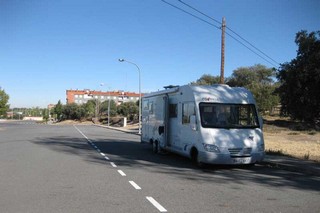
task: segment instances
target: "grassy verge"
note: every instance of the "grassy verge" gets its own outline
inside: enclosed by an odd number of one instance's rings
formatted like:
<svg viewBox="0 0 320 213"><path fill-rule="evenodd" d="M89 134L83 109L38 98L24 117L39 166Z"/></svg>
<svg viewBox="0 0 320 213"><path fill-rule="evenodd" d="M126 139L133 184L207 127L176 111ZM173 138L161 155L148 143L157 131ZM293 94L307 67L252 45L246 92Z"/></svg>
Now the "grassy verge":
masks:
<svg viewBox="0 0 320 213"><path fill-rule="evenodd" d="M294 156L287 154L286 154L281 150L275 150L267 149L269 150L265 150L266 154L271 155L281 156L288 157L294 157Z"/></svg>
<svg viewBox="0 0 320 213"><path fill-rule="evenodd" d="M280 156L293 157L298 159L309 160L315 161L320 163L320 132L307 126L302 123L294 122L286 118L276 117L265 117L265 125L264 132L266 153L270 155L276 155Z"/></svg>

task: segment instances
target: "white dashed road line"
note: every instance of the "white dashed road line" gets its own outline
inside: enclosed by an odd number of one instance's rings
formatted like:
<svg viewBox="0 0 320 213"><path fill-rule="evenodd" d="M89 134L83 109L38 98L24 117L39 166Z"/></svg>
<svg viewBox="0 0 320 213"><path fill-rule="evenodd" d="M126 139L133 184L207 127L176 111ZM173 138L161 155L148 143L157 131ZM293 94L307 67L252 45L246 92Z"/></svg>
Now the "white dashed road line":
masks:
<svg viewBox="0 0 320 213"><path fill-rule="evenodd" d="M89 141L89 140L86 135L85 135L74 125L73 125L76 130L85 138L86 138L87 141Z"/></svg>
<svg viewBox="0 0 320 213"><path fill-rule="evenodd" d="M141 187L138 185L133 181L129 181L129 182L135 189L140 190L141 190Z"/></svg>
<svg viewBox="0 0 320 213"><path fill-rule="evenodd" d="M109 161L110 159L102 152L101 151L87 136L83 133L74 125L73 125L76 130L87 140L89 144L95 148L95 150L99 152L105 159ZM159 203L152 197L151 196L147 196L146 199L155 207L161 212L167 212L167 210ZM130 184L137 190L141 190L141 187L133 181L129 181ZM121 170L117 170L120 175L122 176L126 176L126 174ZM115 168L118 166L113 162L110 162L111 166Z"/></svg>
<svg viewBox="0 0 320 213"><path fill-rule="evenodd" d="M122 176L126 176L126 175L122 170L118 170L118 173Z"/></svg>
<svg viewBox="0 0 320 213"><path fill-rule="evenodd" d="M167 212L167 210L154 199L155 198L149 197L147 195L146 199L152 204L161 212Z"/></svg>

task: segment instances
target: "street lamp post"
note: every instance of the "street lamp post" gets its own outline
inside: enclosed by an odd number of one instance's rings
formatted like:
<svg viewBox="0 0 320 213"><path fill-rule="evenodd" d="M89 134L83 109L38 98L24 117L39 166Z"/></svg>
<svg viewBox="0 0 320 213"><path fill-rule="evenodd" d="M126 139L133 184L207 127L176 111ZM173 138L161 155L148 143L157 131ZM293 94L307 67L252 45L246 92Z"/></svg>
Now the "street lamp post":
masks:
<svg viewBox="0 0 320 213"><path fill-rule="evenodd" d="M97 97L96 100L96 107L98 121L100 119L100 115L102 100L102 89L101 89L104 85L104 83L100 83L100 95L97 94L96 97Z"/></svg>
<svg viewBox="0 0 320 213"><path fill-rule="evenodd" d="M110 102L111 96L109 91L108 104L108 126L110 126Z"/></svg>
<svg viewBox="0 0 320 213"><path fill-rule="evenodd" d="M135 66L136 66L137 70L138 70L139 78L139 131L138 129L140 135L141 133L141 73L140 69L138 65L132 62L128 61L124 59L119 59L119 62L126 62L131 64Z"/></svg>
<svg viewBox="0 0 320 213"><path fill-rule="evenodd" d="M111 91L111 87L108 87L108 113L107 111L108 117L108 121L107 125L110 126L110 108L111 94L110 89Z"/></svg>

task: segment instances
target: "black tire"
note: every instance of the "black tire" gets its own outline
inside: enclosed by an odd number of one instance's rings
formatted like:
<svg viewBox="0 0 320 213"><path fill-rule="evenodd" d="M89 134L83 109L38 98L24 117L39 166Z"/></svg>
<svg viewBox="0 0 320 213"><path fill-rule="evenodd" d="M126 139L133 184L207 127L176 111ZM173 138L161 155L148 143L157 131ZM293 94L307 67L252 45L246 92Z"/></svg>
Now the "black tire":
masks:
<svg viewBox="0 0 320 213"><path fill-rule="evenodd" d="M197 151L196 158L196 166L200 168L205 168L205 163L201 162L199 156L198 152Z"/></svg>
<svg viewBox="0 0 320 213"><path fill-rule="evenodd" d="M159 148L158 145L159 147L158 141L154 141L152 144L152 149L155 154L156 154L159 152Z"/></svg>
<svg viewBox="0 0 320 213"><path fill-rule="evenodd" d="M205 164L204 163L200 161L199 155L197 149L194 148L191 152L191 156L192 160L196 166L200 168L204 168L205 166Z"/></svg>

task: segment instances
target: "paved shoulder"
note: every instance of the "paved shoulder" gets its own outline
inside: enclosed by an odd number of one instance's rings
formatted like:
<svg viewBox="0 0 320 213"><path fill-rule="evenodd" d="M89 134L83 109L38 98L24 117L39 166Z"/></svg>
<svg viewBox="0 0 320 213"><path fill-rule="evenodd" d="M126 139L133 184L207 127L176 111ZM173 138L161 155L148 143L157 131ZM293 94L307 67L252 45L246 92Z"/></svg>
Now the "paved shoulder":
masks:
<svg viewBox="0 0 320 213"><path fill-rule="evenodd" d="M287 157L281 156L266 155L266 156L264 160L261 164L283 169L290 171L306 173L307 174L313 175L320 176L320 164L315 162L304 160Z"/></svg>

